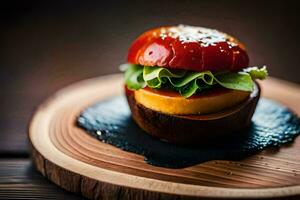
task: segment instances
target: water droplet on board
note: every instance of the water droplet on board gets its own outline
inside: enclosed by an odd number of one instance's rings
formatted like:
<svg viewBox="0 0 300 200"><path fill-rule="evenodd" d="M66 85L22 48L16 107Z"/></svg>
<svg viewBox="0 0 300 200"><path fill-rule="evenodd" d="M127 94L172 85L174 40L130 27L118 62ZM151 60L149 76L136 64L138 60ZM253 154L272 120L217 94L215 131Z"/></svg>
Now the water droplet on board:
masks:
<svg viewBox="0 0 300 200"><path fill-rule="evenodd" d="M231 171L226 172L227 175L232 175L234 173Z"/></svg>
<svg viewBox="0 0 300 200"><path fill-rule="evenodd" d="M96 134L99 136L103 135L102 134L102 132L98 130L97 132L96 130Z"/></svg>

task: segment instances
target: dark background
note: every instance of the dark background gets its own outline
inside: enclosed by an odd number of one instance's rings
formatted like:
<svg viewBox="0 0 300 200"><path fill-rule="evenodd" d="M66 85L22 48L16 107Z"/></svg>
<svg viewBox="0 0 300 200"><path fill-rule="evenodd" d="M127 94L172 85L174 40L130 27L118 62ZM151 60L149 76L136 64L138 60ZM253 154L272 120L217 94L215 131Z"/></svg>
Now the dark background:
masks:
<svg viewBox="0 0 300 200"><path fill-rule="evenodd" d="M71 83L88 78L118 72L118 65L125 62L127 50L131 42L141 33L150 28L165 25L185 24L215 28L221 30L239 38L247 47L252 65L267 65L272 76L300 83L299 50L300 41L299 22L299 7L296 1L221 1L214 0L198 1L120 1L112 0L108 2L66 0L62 1L2 1L0 5L1 24L0 29L0 109L1 113L0 118L0 176L10 170L11 174L20 173L20 182L28 179L30 184L37 178L37 189L45 183L45 188L58 190L43 179L33 170L28 159L29 152L26 138L28 123L33 112L40 102L57 90ZM0 192L3 180L7 185L12 179L7 174L0 179Z"/></svg>

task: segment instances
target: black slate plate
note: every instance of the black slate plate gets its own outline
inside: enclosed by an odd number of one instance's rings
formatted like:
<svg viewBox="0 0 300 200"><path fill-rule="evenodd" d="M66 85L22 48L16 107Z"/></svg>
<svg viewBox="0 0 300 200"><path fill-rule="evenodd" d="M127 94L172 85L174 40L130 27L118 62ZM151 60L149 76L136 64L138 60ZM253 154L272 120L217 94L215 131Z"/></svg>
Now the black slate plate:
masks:
<svg viewBox="0 0 300 200"><path fill-rule="evenodd" d="M97 103L83 111L77 120L77 124L89 133L97 138L101 141L112 145L127 151L133 152L144 156L147 163L158 166L172 168L181 168L211 160L236 160L244 158L256 152L269 147L278 147L283 144L292 142L300 132L300 124L299 119L295 114L285 107L273 101L263 98L260 99L258 106L252 120L252 125L241 134L238 134L220 141L217 140L208 144L191 147L174 145L159 140L148 135L136 125L132 119L125 97L119 96Z"/></svg>

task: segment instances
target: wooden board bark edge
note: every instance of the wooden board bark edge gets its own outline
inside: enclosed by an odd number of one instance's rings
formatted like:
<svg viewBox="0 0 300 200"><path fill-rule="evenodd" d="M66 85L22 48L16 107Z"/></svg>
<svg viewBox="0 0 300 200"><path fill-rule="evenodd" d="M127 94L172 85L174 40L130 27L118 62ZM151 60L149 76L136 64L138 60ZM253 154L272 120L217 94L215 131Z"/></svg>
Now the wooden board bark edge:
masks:
<svg viewBox="0 0 300 200"><path fill-rule="evenodd" d="M109 200L114 199L168 199L174 199L174 195L164 193L154 192L127 187L109 183L93 179L73 172L59 166L44 158L39 152L32 148L32 158L35 165L38 171L45 177L50 180L57 185L66 190L83 196L90 199L105 199ZM177 199L183 199L187 197L181 196L177 196Z"/></svg>
<svg viewBox="0 0 300 200"><path fill-rule="evenodd" d="M47 137L47 125L48 121L51 117L51 113L55 113L55 106L59 106L72 98L79 98L80 93L80 89L88 87L90 91L96 90L91 83L96 80L103 81L103 85L110 93L110 97L118 93L121 87L122 82L121 75L112 75L103 77L84 81L68 87L58 92L51 98L41 105L34 116L30 126L29 135L32 145L32 156L34 163L39 171L45 176L59 186L69 191L81 194L88 198L95 199L102 198L107 199L124 197L142 199L144 196L151 199L164 198L185 198L191 194L195 197L209 197L216 198L220 197L235 198L249 197L254 198L281 197L300 194L300 186L293 186L278 188L254 189L238 189L198 186L176 183L145 178L135 176L111 171L98 168L89 164L81 162L61 153L50 142L49 138L38 139L33 136L34 131ZM86 95L87 99L94 95ZM90 99L91 104L96 99ZM76 94L73 92L76 88ZM42 142L42 145L38 142Z"/></svg>

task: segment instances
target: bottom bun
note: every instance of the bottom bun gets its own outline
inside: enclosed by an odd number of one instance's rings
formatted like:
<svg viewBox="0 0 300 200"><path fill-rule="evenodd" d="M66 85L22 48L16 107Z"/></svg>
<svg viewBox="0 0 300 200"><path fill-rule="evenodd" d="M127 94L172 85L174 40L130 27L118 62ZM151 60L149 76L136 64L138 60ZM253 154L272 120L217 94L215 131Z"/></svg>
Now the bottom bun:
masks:
<svg viewBox="0 0 300 200"><path fill-rule="evenodd" d="M247 99L241 103L231 108L213 114L199 115L172 115L160 112L147 108L141 104L137 103L134 96L134 91L130 91L125 87L127 100L134 120L139 126L141 128L149 134L160 139L171 143L180 144L189 144L205 142L211 140L220 139L221 137L225 137L232 134L242 134L238 131L250 125L253 114L260 96L260 88L257 82L255 83L255 87L253 91Z"/></svg>

